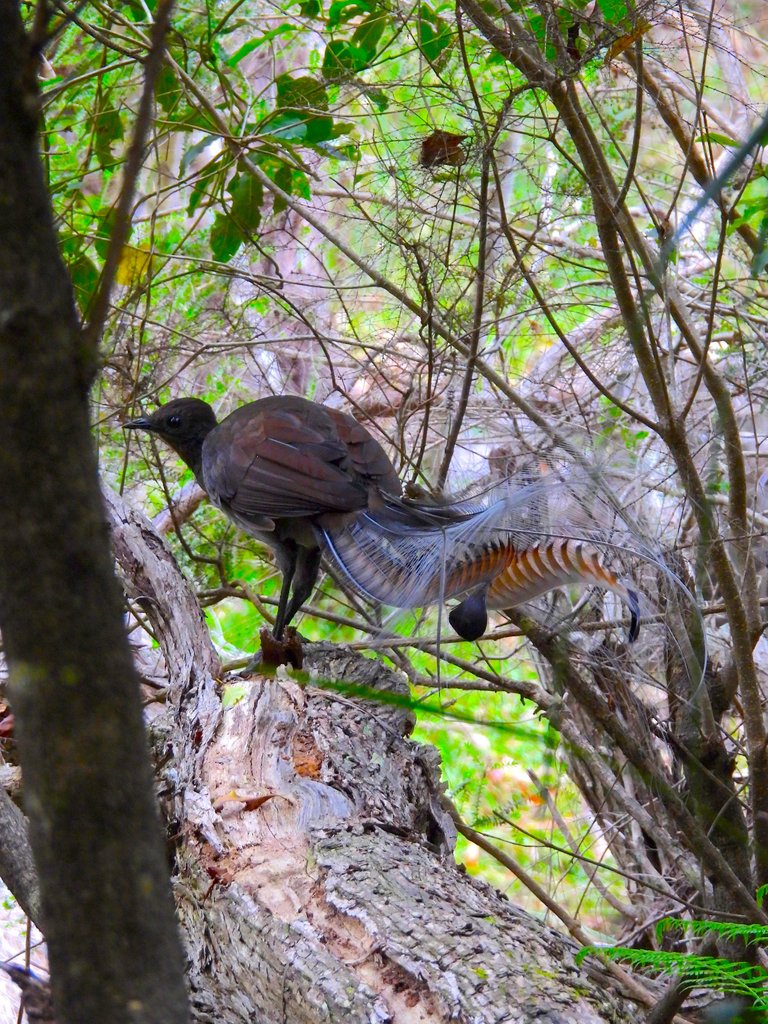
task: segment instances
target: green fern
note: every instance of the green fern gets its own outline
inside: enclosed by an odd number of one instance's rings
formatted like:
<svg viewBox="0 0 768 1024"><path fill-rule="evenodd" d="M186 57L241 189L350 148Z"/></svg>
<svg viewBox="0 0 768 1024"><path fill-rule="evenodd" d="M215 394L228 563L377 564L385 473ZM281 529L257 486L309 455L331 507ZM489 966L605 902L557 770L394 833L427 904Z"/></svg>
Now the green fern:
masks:
<svg viewBox="0 0 768 1024"><path fill-rule="evenodd" d="M578 952L577 963L590 954L609 958L643 970L677 976L687 988L703 988L728 995L744 997L749 1001L754 1011L768 1013L768 973L761 967L741 961L733 961L720 957L678 952L610 947L589 946ZM714 933L726 940L739 940L748 945L768 942L768 927L763 925L666 918L658 923L656 930L659 938L675 929L697 937ZM762 903L768 887L758 890L758 902Z"/></svg>

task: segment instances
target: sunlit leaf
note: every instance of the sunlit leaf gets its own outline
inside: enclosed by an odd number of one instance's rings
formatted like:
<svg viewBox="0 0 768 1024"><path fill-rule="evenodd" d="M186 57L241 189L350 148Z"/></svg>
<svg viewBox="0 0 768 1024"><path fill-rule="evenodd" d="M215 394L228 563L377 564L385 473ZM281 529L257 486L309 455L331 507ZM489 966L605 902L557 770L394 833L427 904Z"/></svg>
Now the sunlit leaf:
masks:
<svg viewBox="0 0 768 1024"><path fill-rule="evenodd" d="M597 0L598 5L607 24L615 24L620 22L628 16L627 6L624 0Z"/></svg>
<svg viewBox="0 0 768 1024"><path fill-rule="evenodd" d="M329 28L334 28L362 14L367 14L372 12L375 8L375 4L367 2L367 0L334 0L330 7L327 24Z"/></svg>
<svg viewBox="0 0 768 1024"><path fill-rule="evenodd" d="M116 273L116 280L118 284L125 286L132 286L148 277L152 261L152 255L149 250L132 246L125 246L122 251Z"/></svg>
<svg viewBox="0 0 768 1024"><path fill-rule="evenodd" d="M448 24L438 16L434 14L426 4L421 4L420 9L420 15L418 23L418 34L419 46L426 59L434 65L442 52L451 44L453 34Z"/></svg>
<svg viewBox="0 0 768 1024"><path fill-rule="evenodd" d="M227 709L236 705L246 697L246 688L243 683L232 683L223 687L221 695L221 704L223 709Z"/></svg>
<svg viewBox="0 0 768 1024"><path fill-rule="evenodd" d="M289 74L281 74L276 79L278 108L298 108L305 107L317 110L328 110L328 96L325 86L319 81L309 76L294 77Z"/></svg>
<svg viewBox="0 0 768 1024"><path fill-rule="evenodd" d="M284 23L270 30L242 45L234 54L227 58L226 62L229 67L235 67L246 57L251 53L265 44L281 36L292 35L297 31L296 27L288 23Z"/></svg>
<svg viewBox="0 0 768 1024"><path fill-rule="evenodd" d="M699 143L707 142L727 147L738 147L739 142L724 134L710 131L700 135L694 140Z"/></svg>

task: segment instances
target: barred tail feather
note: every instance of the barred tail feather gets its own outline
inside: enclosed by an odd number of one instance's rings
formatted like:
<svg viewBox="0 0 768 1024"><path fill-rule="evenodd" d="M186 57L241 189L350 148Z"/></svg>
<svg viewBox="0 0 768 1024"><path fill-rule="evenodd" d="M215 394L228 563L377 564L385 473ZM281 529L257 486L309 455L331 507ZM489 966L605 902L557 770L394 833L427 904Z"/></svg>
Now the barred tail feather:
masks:
<svg viewBox="0 0 768 1024"><path fill-rule="evenodd" d="M629 640L635 640L639 631L639 598L635 589L606 567L599 552L593 545L572 539L559 538L550 541L538 543L523 551L514 553L505 569L491 582L487 594L487 605L491 610L515 606L534 599L559 586L570 584L592 584L606 588L618 594L627 605L630 612Z"/></svg>
<svg viewBox="0 0 768 1024"><path fill-rule="evenodd" d="M400 608L419 608L457 598L461 601L448 616L458 635L474 640L486 630L488 609L505 609L533 600L558 587L571 584L593 585L615 592L628 608L630 620L628 635L631 642L639 635L641 589L634 578L636 566L682 586L658 554L646 542L620 509L577 478L568 482L553 480L517 488L511 481L479 501L431 506L385 496L343 527L318 530L328 558L342 576L366 599ZM616 566L632 562L631 577Z"/></svg>

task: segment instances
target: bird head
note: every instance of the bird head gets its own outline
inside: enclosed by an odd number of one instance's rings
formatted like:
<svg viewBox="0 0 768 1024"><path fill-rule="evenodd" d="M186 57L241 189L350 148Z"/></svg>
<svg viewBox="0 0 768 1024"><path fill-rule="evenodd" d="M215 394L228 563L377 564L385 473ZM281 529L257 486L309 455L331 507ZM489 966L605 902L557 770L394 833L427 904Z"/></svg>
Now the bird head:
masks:
<svg viewBox="0 0 768 1024"><path fill-rule="evenodd" d="M195 398L182 398L173 400L157 409L151 415L139 418L124 424L123 429L145 430L155 434L168 444L193 470L199 478L201 468L203 444L207 436L218 424L212 408L205 402Z"/></svg>

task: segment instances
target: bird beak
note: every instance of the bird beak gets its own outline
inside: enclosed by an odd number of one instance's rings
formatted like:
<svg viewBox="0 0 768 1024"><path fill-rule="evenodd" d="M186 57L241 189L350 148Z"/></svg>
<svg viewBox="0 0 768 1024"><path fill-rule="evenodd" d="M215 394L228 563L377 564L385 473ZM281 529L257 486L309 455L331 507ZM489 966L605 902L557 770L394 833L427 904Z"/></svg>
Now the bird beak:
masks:
<svg viewBox="0 0 768 1024"><path fill-rule="evenodd" d="M123 430L132 430L136 429L143 430L154 431L155 429L154 425L148 417L142 417L123 424Z"/></svg>

